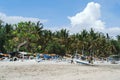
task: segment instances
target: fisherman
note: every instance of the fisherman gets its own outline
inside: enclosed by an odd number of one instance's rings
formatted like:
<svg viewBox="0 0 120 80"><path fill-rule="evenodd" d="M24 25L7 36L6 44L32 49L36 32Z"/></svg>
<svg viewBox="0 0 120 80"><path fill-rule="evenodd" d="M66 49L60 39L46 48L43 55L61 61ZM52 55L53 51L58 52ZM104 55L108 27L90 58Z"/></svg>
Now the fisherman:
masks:
<svg viewBox="0 0 120 80"><path fill-rule="evenodd" d="M91 55L90 60L91 64L93 64L93 57Z"/></svg>
<svg viewBox="0 0 120 80"><path fill-rule="evenodd" d="M93 57L91 56L88 57L88 62L92 64L93 64Z"/></svg>
<svg viewBox="0 0 120 80"><path fill-rule="evenodd" d="M73 58L74 60L74 56L72 56L71 63L72 65L74 63Z"/></svg>

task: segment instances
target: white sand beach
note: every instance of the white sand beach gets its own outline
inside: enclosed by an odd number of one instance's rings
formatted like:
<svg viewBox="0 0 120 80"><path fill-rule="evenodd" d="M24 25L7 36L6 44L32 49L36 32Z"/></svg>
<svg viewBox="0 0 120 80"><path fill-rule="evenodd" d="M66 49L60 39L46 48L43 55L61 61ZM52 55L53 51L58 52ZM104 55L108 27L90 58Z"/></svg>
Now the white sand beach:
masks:
<svg viewBox="0 0 120 80"><path fill-rule="evenodd" d="M104 65L105 64L100 65L96 65L92 66L77 64L72 64L65 62L46 61L37 63L36 61L25 61L23 62L17 61L15 62L0 62L0 80L120 80L120 64L116 64Z"/></svg>

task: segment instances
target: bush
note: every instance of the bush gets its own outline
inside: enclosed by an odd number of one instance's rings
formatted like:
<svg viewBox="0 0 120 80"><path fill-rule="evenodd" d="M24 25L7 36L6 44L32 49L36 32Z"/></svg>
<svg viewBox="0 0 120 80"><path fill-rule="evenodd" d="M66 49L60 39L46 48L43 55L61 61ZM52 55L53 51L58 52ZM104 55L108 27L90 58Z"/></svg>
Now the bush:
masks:
<svg viewBox="0 0 120 80"><path fill-rule="evenodd" d="M49 42L45 50L46 51L50 54L53 53L57 54L62 56L65 55L65 46L63 45L58 44L60 43L54 42Z"/></svg>

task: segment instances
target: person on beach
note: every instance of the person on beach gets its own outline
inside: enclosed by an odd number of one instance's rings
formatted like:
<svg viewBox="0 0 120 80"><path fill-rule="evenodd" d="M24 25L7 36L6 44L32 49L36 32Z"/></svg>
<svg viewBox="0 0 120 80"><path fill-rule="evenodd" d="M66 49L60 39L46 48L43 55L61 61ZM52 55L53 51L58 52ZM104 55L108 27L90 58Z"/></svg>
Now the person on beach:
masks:
<svg viewBox="0 0 120 80"><path fill-rule="evenodd" d="M74 56L72 56L71 63L72 65L74 63L73 58L74 60Z"/></svg>
<svg viewBox="0 0 120 80"><path fill-rule="evenodd" d="M93 57L91 56L88 57L88 62L92 64L93 64Z"/></svg>
<svg viewBox="0 0 120 80"><path fill-rule="evenodd" d="M93 64L93 57L91 55L91 59L89 60L91 60L91 64Z"/></svg>

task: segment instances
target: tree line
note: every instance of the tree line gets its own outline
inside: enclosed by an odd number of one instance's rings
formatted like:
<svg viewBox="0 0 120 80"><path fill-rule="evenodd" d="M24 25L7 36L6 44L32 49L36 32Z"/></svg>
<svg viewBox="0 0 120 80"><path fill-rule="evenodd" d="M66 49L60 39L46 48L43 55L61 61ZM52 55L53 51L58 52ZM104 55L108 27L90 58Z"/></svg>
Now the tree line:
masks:
<svg viewBox="0 0 120 80"><path fill-rule="evenodd" d="M61 55L63 56L68 54L73 55L74 55L76 51L79 54L87 55L92 55L98 57L107 57L111 55L120 55L120 35L116 35L117 39L113 39L109 37L109 34L104 34L100 32L95 32L95 30L91 28L91 31L83 30L81 32L74 34L70 34L68 30L64 29L62 29L58 31L52 32L51 30L47 30L43 28L43 24L39 22L35 23L28 21L30 22L22 22L13 25L5 23L1 21L0 22L0 49L3 53L7 53L15 51L24 51L34 53L41 53L56 54ZM24 45L21 45L22 44Z"/></svg>

